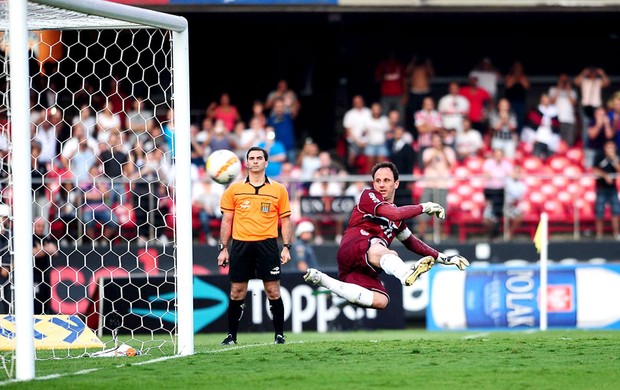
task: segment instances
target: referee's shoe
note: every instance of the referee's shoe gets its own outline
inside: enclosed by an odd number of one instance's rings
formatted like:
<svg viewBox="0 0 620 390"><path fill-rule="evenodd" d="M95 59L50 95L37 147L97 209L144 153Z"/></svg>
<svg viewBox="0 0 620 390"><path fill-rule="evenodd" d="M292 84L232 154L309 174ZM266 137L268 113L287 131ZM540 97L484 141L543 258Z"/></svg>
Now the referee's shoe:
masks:
<svg viewBox="0 0 620 390"><path fill-rule="evenodd" d="M237 340L230 334L228 334L226 338L221 342L221 345L235 345L237 344Z"/></svg>

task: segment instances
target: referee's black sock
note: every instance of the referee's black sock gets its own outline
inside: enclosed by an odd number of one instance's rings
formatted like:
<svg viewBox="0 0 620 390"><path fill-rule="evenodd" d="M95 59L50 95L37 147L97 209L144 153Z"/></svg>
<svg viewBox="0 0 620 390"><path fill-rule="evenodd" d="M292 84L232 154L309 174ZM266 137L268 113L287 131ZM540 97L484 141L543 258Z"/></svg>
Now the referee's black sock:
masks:
<svg viewBox="0 0 620 390"><path fill-rule="evenodd" d="M284 335L283 331L284 325L284 307L282 299L280 298L273 300L269 300L269 305L273 320L275 335Z"/></svg>
<svg viewBox="0 0 620 390"><path fill-rule="evenodd" d="M245 307L244 300L235 300L229 299L228 316L228 320L229 334L231 334L234 340L236 340L240 322L244 312Z"/></svg>

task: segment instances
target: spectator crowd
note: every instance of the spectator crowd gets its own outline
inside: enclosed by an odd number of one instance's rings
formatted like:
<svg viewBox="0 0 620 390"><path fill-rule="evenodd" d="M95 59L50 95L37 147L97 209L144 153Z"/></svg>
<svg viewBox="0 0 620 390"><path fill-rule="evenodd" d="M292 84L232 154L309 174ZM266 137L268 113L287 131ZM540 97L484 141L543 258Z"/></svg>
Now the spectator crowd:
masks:
<svg viewBox="0 0 620 390"><path fill-rule="evenodd" d="M603 69L589 66L575 76L559 73L556 82L535 96L523 63L516 61L504 74L494 66L490 58L483 59L459 80L449 82L445 91L433 91L435 73L431 59L415 56L405 65L392 52L376 66L377 101L370 101L362 94L354 94L337 130L338 140L333 149L323 151L311 136L301 137L296 120L305 107L286 79L279 80L271 91L256 99L248 113L235 105L234 97L224 90L191 125L192 198L196 240L215 246L221 212L217 204L224 187L211 181L203 169L209 153L223 148L235 151L243 162L247 148L257 145L269 151L268 176L285 183L294 202L303 196L320 197L358 196L364 186L363 180L347 180L348 175L366 175L377 161L394 160L402 175L413 175L416 182L401 183L396 199L397 205L430 201L446 205L450 215L451 193L457 193L459 185L447 180L461 167L468 166L470 160L481 161L479 169L469 171L474 177L460 179L480 182L484 205L480 218L490 239L510 238L518 231L524 210L519 203L528 194L518 182L525 181L526 161L534 157L546 165L555 157L578 152L580 173L594 177L596 199L591 199L597 239L605 235L605 220L611 220L611 236L620 241L617 173L620 169L617 151L620 146L620 91L610 91L611 80ZM71 107L62 106L60 96L62 78L56 79L44 90L36 90L37 83L33 83L31 110L33 217L50 221L51 227L63 223L55 234L59 240L85 239L97 245L111 245L116 239L136 238L141 245L155 239L164 242L172 237L174 198L174 119L171 108L159 113L146 97L127 94L119 80L113 76L103 81L100 92L86 82L82 91L73 95ZM346 216L326 215L312 219L312 230L297 208L293 216L294 222L305 222L316 243L324 239L323 229L329 229L336 242L342 236ZM415 219L420 237L442 239L449 230L436 225L438 220ZM0 147L4 178L8 175L10 133L5 115ZM11 204L10 186L3 184L3 203Z"/></svg>

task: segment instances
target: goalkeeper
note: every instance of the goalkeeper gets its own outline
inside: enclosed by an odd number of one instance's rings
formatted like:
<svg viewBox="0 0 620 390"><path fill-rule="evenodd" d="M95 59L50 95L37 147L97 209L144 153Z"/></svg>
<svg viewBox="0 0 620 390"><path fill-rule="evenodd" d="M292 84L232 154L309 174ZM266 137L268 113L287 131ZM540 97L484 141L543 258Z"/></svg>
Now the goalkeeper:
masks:
<svg viewBox="0 0 620 390"><path fill-rule="evenodd" d="M385 309L389 303L389 296L379 276L384 272L397 278L406 286L412 285L420 275L428 271L436 262L457 267L463 271L470 263L462 256L447 256L426 244L412 234L404 221L423 213L445 219L445 211L443 207L433 202L398 207L393 203L395 192L400 185L398 168L391 162L378 162L372 169L372 187L363 191L356 206L352 212L337 253L338 273L339 281L313 268L308 269L304 276L305 282L324 287L353 304L364 308ZM424 256L411 267L407 266L394 250L388 249L394 238L398 239L411 251Z"/></svg>

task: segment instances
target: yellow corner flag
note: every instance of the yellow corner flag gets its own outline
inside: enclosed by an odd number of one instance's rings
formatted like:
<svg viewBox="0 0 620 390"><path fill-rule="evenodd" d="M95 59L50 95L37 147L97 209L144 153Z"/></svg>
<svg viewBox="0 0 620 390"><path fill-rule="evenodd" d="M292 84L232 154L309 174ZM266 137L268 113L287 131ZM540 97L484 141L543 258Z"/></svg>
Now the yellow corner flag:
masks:
<svg viewBox="0 0 620 390"><path fill-rule="evenodd" d="M537 253L540 253L542 246L543 235L542 228L542 220L538 223L537 227L533 241L537 251Z"/></svg>

